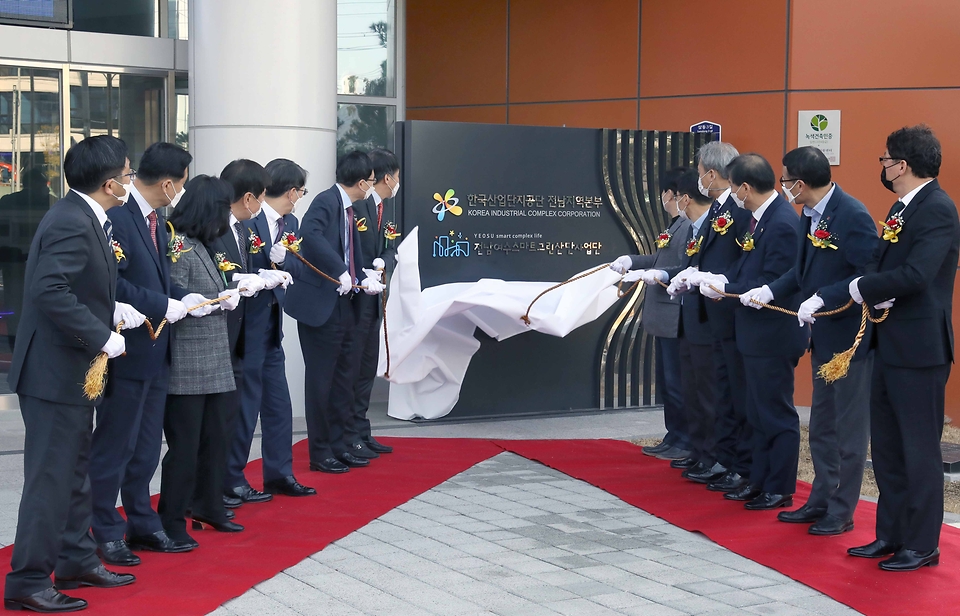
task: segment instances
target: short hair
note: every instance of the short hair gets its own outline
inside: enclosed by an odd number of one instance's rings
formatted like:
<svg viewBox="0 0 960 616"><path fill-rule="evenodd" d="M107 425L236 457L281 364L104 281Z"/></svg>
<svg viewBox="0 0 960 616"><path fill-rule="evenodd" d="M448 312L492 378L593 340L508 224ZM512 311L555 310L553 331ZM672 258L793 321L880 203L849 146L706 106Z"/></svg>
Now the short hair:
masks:
<svg viewBox="0 0 960 616"><path fill-rule="evenodd" d="M827 186L831 181L831 169L829 161L820 149L810 146L803 146L790 151L784 155L782 162L792 179L802 180L809 186L813 188L819 188Z"/></svg>
<svg viewBox="0 0 960 616"><path fill-rule="evenodd" d="M373 169L369 156L365 153L360 151L353 151L344 155L338 160L336 170L336 182L344 186L352 187L356 185L359 181L368 179Z"/></svg>
<svg viewBox="0 0 960 616"><path fill-rule="evenodd" d="M137 177L145 183L151 185L169 179L176 181L182 179L193 158L191 154L179 146L168 142L158 142L149 146L144 152L137 170Z"/></svg>
<svg viewBox="0 0 960 616"><path fill-rule="evenodd" d="M109 179L118 177L125 169L127 157L127 145L121 140L113 136L102 135L84 139L69 149L64 159L63 170L65 178L70 187L84 194L96 192Z"/></svg>
<svg viewBox="0 0 960 616"><path fill-rule="evenodd" d="M232 188L233 197L231 203L239 202L247 192L258 197L263 194L266 188L271 182L271 178L260 164L254 161L246 159L237 159L228 164L221 172L220 178L229 184Z"/></svg>
<svg viewBox="0 0 960 616"><path fill-rule="evenodd" d="M688 168L684 166L678 166L665 171L660 181L660 188L661 192L665 192L669 190L675 192L677 191L677 183L679 178L688 171Z"/></svg>
<svg viewBox="0 0 960 616"><path fill-rule="evenodd" d="M917 178L934 178L938 176L942 160L941 144L930 127L924 124L902 128L890 134L886 141L886 147L890 157L905 161Z"/></svg>
<svg viewBox="0 0 960 616"><path fill-rule="evenodd" d="M676 180L677 187L675 192L680 195L687 195L700 205L708 205L712 203L712 199L703 195L699 190L698 186L699 174L696 169L688 169Z"/></svg>
<svg viewBox="0 0 960 616"><path fill-rule="evenodd" d="M176 232L197 240L206 245L210 245L213 241L222 236L229 230L230 207L233 190L227 182L213 176L199 175L186 182L186 191L168 219Z"/></svg>
<svg viewBox="0 0 960 616"><path fill-rule="evenodd" d="M294 162L287 159L279 158L271 161L266 165L265 169L270 178L270 182L267 186L266 191L267 196L271 198L276 198L284 194L291 189L295 188L299 189L304 187L307 179L307 173L304 169Z"/></svg>
<svg viewBox="0 0 960 616"><path fill-rule="evenodd" d="M697 162L702 165L705 171L715 170L723 179L729 179L728 167L732 160L740 154L733 145L725 142L708 142L701 147L697 154Z"/></svg>
<svg viewBox="0 0 960 616"><path fill-rule="evenodd" d="M759 154L749 153L736 157L727 168L732 183L736 185L748 184L760 193L766 193L774 190L776 183L776 176L769 162Z"/></svg>
<svg viewBox="0 0 960 616"><path fill-rule="evenodd" d="M368 154L375 176L376 182L380 182L386 175L395 173L400 170L400 166L399 161L396 156L392 151L385 149L373 149Z"/></svg>

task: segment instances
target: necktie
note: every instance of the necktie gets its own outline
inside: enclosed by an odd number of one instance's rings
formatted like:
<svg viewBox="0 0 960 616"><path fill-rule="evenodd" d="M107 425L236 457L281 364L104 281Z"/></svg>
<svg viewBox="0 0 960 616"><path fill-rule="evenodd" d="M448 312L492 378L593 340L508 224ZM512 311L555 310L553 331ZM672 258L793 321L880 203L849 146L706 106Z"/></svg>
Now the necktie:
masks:
<svg viewBox="0 0 960 616"><path fill-rule="evenodd" d="M755 231L757 224L758 220L754 217L751 217L750 229L750 233L753 234Z"/></svg>
<svg viewBox="0 0 960 616"><path fill-rule="evenodd" d="M377 207L377 228L378 232L381 227L383 208L383 203L381 200Z"/></svg>
<svg viewBox="0 0 960 616"><path fill-rule="evenodd" d="M108 243L112 241L112 223L108 218L103 224L103 229Z"/></svg>
<svg viewBox="0 0 960 616"><path fill-rule="evenodd" d="M281 217L277 222L278 231L274 243L278 242L282 239L285 227L285 220Z"/></svg>
<svg viewBox="0 0 960 616"><path fill-rule="evenodd" d="M898 200L891 209L890 216L889 214L888 218L895 215L902 213L906 206L903 202Z"/></svg>
<svg viewBox="0 0 960 616"><path fill-rule="evenodd" d="M352 206L346 208L345 212L346 220L345 247L345 257L349 269L351 280L354 284L357 282L355 265L353 256L352 236L354 213Z"/></svg>
<svg viewBox="0 0 960 616"><path fill-rule="evenodd" d="M151 211L147 216L147 220L149 224L150 235L154 245L155 249L159 252L157 239L156 235L157 227L157 215L155 211Z"/></svg>
<svg viewBox="0 0 960 616"><path fill-rule="evenodd" d="M238 239L238 244L240 255L241 264L243 272L247 272L247 260L246 239L243 230L242 222L238 221L233 225Z"/></svg>

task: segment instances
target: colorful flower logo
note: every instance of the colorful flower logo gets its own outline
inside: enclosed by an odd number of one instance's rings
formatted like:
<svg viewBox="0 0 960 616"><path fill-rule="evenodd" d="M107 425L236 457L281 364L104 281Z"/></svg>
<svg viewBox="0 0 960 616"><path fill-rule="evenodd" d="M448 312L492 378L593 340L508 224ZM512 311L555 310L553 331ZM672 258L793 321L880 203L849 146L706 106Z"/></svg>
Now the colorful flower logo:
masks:
<svg viewBox="0 0 960 616"><path fill-rule="evenodd" d="M439 192L434 194L434 198L437 202L434 206L432 212L437 215L439 221L443 221L447 211L456 216L460 216L462 212L462 208L458 205L459 199L454 196L456 192L452 189L448 189L442 198Z"/></svg>

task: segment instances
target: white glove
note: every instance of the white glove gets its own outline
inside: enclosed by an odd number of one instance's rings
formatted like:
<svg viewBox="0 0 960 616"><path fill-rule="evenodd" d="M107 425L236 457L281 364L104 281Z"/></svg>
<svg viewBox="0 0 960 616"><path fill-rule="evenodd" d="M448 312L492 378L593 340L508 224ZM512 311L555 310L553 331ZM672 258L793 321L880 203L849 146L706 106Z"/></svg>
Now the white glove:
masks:
<svg viewBox="0 0 960 616"><path fill-rule="evenodd" d="M377 270L382 270L385 268L385 264L383 260L382 259L378 257L379 258L375 258L372 264L374 269Z"/></svg>
<svg viewBox="0 0 960 616"><path fill-rule="evenodd" d="M768 304L774 299L773 293L767 285L749 290L745 293L740 295L740 301L744 306L759 309L763 308L759 303Z"/></svg>
<svg viewBox="0 0 960 616"><path fill-rule="evenodd" d="M383 270L363 268L362 270L366 275L367 278L371 278L379 282L382 282Z"/></svg>
<svg viewBox="0 0 960 616"><path fill-rule="evenodd" d="M272 270L260 269L257 276L264 282L264 290L271 290L277 286L282 282L282 278L278 276L274 276Z"/></svg>
<svg viewBox="0 0 960 616"><path fill-rule="evenodd" d="M116 302L113 318L113 324L118 325L122 320L123 324L121 329L125 330L140 327L146 319L145 315L136 310L133 306L122 302Z"/></svg>
<svg viewBox="0 0 960 616"><path fill-rule="evenodd" d="M710 299L719 299L724 296L719 293L725 291L725 283L718 280L708 279L704 279L700 284L699 290L702 295ZM718 288L720 292L715 291L712 287Z"/></svg>
<svg viewBox="0 0 960 616"><path fill-rule="evenodd" d="M219 297L228 298L214 305L219 307L224 311L232 311L238 307L242 293L237 289L226 289Z"/></svg>
<svg viewBox="0 0 960 616"><path fill-rule="evenodd" d="M805 324L811 324L815 323L816 319L813 315L824 306L824 301L820 296L815 294L803 302L798 309L797 319L800 327L804 327Z"/></svg>
<svg viewBox="0 0 960 616"><path fill-rule="evenodd" d="M628 254L617 258L615 261L610 264L610 268L614 271L620 274L624 274L632 269L632 260Z"/></svg>
<svg viewBox="0 0 960 616"><path fill-rule="evenodd" d="M641 269L637 270L632 270L625 273L622 278L622 283L633 283L641 280L646 270Z"/></svg>
<svg viewBox="0 0 960 616"><path fill-rule="evenodd" d="M259 269L259 276L263 278L267 282L266 289L272 289L277 286L281 286L285 289L291 284L293 283L293 277L287 272L280 270L275 270Z"/></svg>
<svg viewBox="0 0 960 616"><path fill-rule="evenodd" d="M278 242L271 247L269 257L272 262L278 264L278 265L283 263L285 259L285 256L288 251L283 245Z"/></svg>
<svg viewBox="0 0 960 616"><path fill-rule="evenodd" d="M125 340L123 336L115 332L110 332L110 336L105 344L100 349L105 353L110 360L121 355L125 352Z"/></svg>
<svg viewBox="0 0 960 616"><path fill-rule="evenodd" d="M874 306L874 309L879 310L887 309L891 308L896 300L896 298L891 298L891 299L880 303Z"/></svg>
<svg viewBox="0 0 960 616"><path fill-rule="evenodd" d="M238 289L240 289L240 295L244 297L252 297L265 288L266 284L265 280L256 274L244 274L238 273L233 275L232 280L238 283Z"/></svg>
<svg viewBox="0 0 960 616"><path fill-rule="evenodd" d="M187 310L187 314L194 317L200 317L205 316L219 309L219 307L215 304L194 309L194 307L209 300L209 299L198 293L190 293L182 298L181 301L185 306Z"/></svg>
<svg viewBox="0 0 960 616"><path fill-rule="evenodd" d="M361 284L364 288L364 292L369 295L376 295L383 292L385 285L374 278L367 276Z"/></svg>
<svg viewBox="0 0 960 616"><path fill-rule="evenodd" d="M349 269L340 275L339 279L340 285L337 290L341 296L351 292L352 288L352 280L349 271Z"/></svg>
<svg viewBox="0 0 960 616"><path fill-rule="evenodd" d="M182 319L187 313L187 306L181 301L170 298L169 297L167 310L165 314L165 318L168 323L172 324Z"/></svg>
<svg viewBox="0 0 960 616"><path fill-rule="evenodd" d="M671 297L674 297L680 294L689 292L692 288L692 285L688 283L688 277L694 272L699 270L695 267L688 267L674 276L666 290Z"/></svg>
<svg viewBox="0 0 960 616"><path fill-rule="evenodd" d="M852 299L858 304L862 304L864 300L858 288L858 282L863 277L857 277L850 282L848 288L849 293Z"/></svg>
<svg viewBox="0 0 960 616"><path fill-rule="evenodd" d="M659 280L660 281L667 277L666 273L661 270L649 269L643 272L641 278L646 285L657 285Z"/></svg>

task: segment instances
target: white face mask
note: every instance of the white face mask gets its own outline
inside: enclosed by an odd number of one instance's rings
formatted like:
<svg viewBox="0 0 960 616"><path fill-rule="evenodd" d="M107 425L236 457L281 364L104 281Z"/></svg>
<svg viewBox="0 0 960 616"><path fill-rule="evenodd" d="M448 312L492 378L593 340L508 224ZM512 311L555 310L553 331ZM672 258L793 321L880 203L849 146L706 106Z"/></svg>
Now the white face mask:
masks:
<svg viewBox="0 0 960 616"><path fill-rule="evenodd" d="M709 198L709 188L714 183L712 179L710 185L705 187L702 182L702 180L706 173L698 178L698 189L702 195Z"/></svg>
<svg viewBox="0 0 960 616"><path fill-rule="evenodd" d="M787 186L785 184L781 184L784 196L790 204L794 204L799 194L795 196L791 193L791 189L795 187L799 181L798 179L788 190Z"/></svg>
<svg viewBox="0 0 960 616"><path fill-rule="evenodd" d="M677 206L677 215L681 218L685 220L690 220L685 207L681 209L680 204L679 198L676 202Z"/></svg>
<svg viewBox="0 0 960 616"><path fill-rule="evenodd" d="M290 213L295 212L297 204L302 198L300 195L300 190L296 189L294 189L294 190L296 197L295 199L291 200L291 201L292 208Z"/></svg>
<svg viewBox="0 0 960 616"><path fill-rule="evenodd" d="M742 189L742 184L739 190L735 192L731 191L730 195L733 199L739 208L744 209L745 207L745 200L740 199L738 195L740 189Z"/></svg>
<svg viewBox="0 0 960 616"><path fill-rule="evenodd" d="M119 200L122 204L126 204L129 198L131 191L132 182L129 184L123 184L115 180L113 180L115 184L119 185L123 189L125 190L125 194L121 196L117 196L114 192L114 197Z"/></svg>
<svg viewBox="0 0 960 616"><path fill-rule="evenodd" d="M169 207L175 208L176 206L182 198L185 192L185 188L182 188L179 192L175 192L175 194L172 199L168 197L170 200ZM164 191L165 197L166 195L166 191Z"/></svg>
<svg viewBox="0 0 960 616"><path fill-rule="evenodd" d="M398 179L392 188L391 195L391 197L395 197L398 193L400 186L399 180Z"/></svg>

